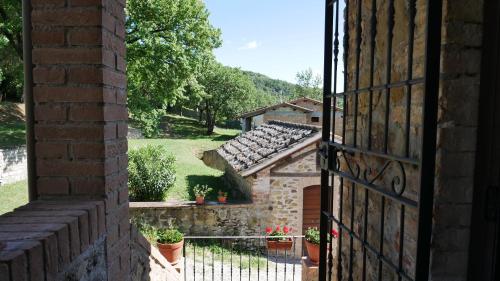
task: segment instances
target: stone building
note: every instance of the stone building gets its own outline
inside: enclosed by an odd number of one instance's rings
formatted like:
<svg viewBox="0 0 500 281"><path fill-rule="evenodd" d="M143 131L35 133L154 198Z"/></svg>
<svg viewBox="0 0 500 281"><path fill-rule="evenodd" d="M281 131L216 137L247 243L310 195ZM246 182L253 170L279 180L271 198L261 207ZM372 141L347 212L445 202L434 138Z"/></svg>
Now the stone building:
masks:
<svg viewBox="0 0 500 281"><path fill-rule="evenodd" d="M266 226L285 225L292 227L294 234L301 235L303 227L312 226L319 226L319 166L317 154L320 137L320 128L315 126L278 121L270 121L229 141L216 150L221 160L213 162L225 163L216 167L224 170L227 184L245 195L252 203L251 209L260 210L255 212L258 222L254 230L254 234L262 234Z"/></svg>
<svg viewBox="0 0 500 281"><path fill-rule="evenodd" d="M271 120L276 120L280 121L321 126L322 119L323 103L317 100L305 97L303 97L287 102L285 102L251 111L240 115L242 131L246 132ZM336 107L336 122L341 123L342 115L342 110Z"/></svg>
<svg viewBox="0 0 500 281"><path fill-rule="evenodd" d="M0 217L0 280L177 280L181 280L130 225L127 179L126 100L124 0L89 1L75 0L24 0L25 11L24 58L25 63L28 172L30 203ZM432 31L442 35L440 46L441 58L436 60L440 73L434 77L439 84L437 130L433 135L437 149L432 156L437 165L425 169L436 171L428 188L434 196L428 204L433 219L426 226L431 234L429 244L416 245L418 218L414 211L408 212L403 240L398 240L400 219L395 216L398 206L388 206L385 234L376 220L369 220L369 233L365 245L354 238L363 237L364 195L347 188L340 199L346 209L342 216L344 229L353 228L355 233L342 232L343 242L337 261L346 273L331 280L362 280L363 253L368 253L367 280L414 280L393 273L387 262L397 260L397 252L405 247L404 257L397 263L411 276L415 267L417 249L428 255L423 259L424 275L418 280L495 280L499 275L498 210L499 157L491 157L499 154L499 72L500 4L494 0L370 1L347 0L351 9L346 12L349 50L360 55L347 59L347 86L359 83L360 88L370 84L370 37L374 35L377 42L374 81L386 83L386 69L392 69L392 82L403 81L408 74L404 68L410 49L405 40L409 34L408 18L414 13L415 23L413 65L415 78L424 73L426 3L433 3L431 11L439 16L442 8L442 22ZM235 178L244 181L257 202L263 202L262 212L270 212L269 205L283 195L270 192L272 185L288 186L288 181L302 182L296 175L305 168L301 161L316 154L314 145L305 146L313 137L306 137L281 155L294 165L281 167L277 161L265 167L266 160L255 165L235 165ZM352 94L346 116L346 144L366 145L369 100ZM404 88L412 83L394 84L389 100L396 125L389 127L389 152L406 151L393 138L401 134L401 106L404 102ZM418 199L416 171L408 169L407 195ZM383 237L383 254L388 258L382 262L365 247L366 243L375 244ZM368 201L370 218L381 215L380 196L371 196ZM373 146L380 149L381 115L374 116ZM377 91L388 89L374 87L374 106L384 108L385 96ZM413 103L410 118L420 118L425 107L423 103ZM418 142L423 127L417 122L411 129L412 142ZM383 48L389 45L387 38L393 39L393 62L388 62ZM376 3L377 21L371 21L371 3ZM420 156L415 144L410 144L410 156ZM416 86L413 98L422 98L423 89ZM317 184L306 177L299 177L306 180L299 186L309 186ZM263 168L248 177L241 176L258 166ZM371 22L377 23L377 32L370 31ZM390 34L386 24L395 21ZM362 115L354 116L356 103ZM312 167L307 173L318 173L317 167ZM348 268L350 252L354 265ZM354 158L362 166L366 159ZM362 75L357 78L358 61ZM356 52L358 42L364 47ZM395 2L394 10L386 6Z"/></svg>

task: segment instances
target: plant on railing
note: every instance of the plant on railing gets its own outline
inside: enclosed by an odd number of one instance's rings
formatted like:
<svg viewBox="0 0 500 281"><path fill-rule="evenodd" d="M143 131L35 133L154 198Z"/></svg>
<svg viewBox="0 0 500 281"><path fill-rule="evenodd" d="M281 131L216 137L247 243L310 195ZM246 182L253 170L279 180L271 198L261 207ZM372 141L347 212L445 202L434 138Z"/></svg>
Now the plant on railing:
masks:
<svg viewBox="0 0 500 281"><path fill-rule="evenodd" d="M227 192L219 191L218 192L218 202L224 204L227 202L228 193Z"/></svg>
<svg viewBox="0 0 500 281"><path fill-rule="evenodd" d="M275 250L290 250L292 247L292 243L293 245L292 239L288 237L283 237L288 235L291 230L288 226L284 226L282 229L278 224L274 230L270 227L266 227L267 245L268 249Z"/></svg>
<svg viewBox="0 0 500 281"><path fill-rule="evenodd" d="M184 235L174 226L173 221L174 219L170 218L167 222L167 228L156 229L156 241L161 254L170 262L173 263L177 262L180 258L182 254L182 250L184 243Z"/></svg>
<svg viewBox="0 0 500 281"><path fill-rule="evenodd" d="M206 195L213 190L211 189L213 188L208 187L208 185L200 185L198 184L194 186L193 191L196 198L196 204L200 205L203 204L204 204Z"/></svg>
<svg viewBox="0 0 500 281"><path fill-rule="evenodd" d="M320 231L316 228L318 227L312 227L314 228L309 227L306 232L305 235L306 247L309 258L311 262L317 264L319 261L319 253L320 235ZM338 232L334 229L332 229L330 235L328 235L328 240L332 240L337 238L338 236Z"/></svg>
<svg viewBox="0 0 500 281"><path fill-rule="evenodd" d="M160 145L156 146L148 145L148 146L134 150L129 151L128 180L130 200L135 201L163 201L166 195L167 190L171 188L175 182L175 158L169 153L165 147Z"/></svg>

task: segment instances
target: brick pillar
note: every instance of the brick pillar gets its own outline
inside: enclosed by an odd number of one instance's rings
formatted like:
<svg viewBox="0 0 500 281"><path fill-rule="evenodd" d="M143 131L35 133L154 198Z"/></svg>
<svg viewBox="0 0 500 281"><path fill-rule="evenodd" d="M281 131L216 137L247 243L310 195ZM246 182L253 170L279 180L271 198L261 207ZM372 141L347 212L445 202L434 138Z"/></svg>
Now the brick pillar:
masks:
<svg viewBox="0 0 500 281"><path fill-rule="evenodd" d="M81 200L90 198L104 200L106 208L106 219L108 274L110 280L125 280L130 268L127 173L127 122L124 26L125 16L124 12L125 0L32 0L32 24L34 99L35 128L36 190L39 199L62 199Z"/></svg>

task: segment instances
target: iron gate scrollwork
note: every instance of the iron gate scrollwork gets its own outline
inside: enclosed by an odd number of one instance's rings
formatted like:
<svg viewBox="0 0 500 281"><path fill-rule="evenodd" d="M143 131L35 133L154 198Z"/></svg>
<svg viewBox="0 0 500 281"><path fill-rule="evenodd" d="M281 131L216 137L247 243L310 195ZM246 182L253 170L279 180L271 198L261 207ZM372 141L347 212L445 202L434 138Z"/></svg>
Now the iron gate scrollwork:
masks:
<svg viewBox="0 0 500 281"><path fill-rule="evenodd" d="M320 257L319 280L428 280L436 145L437 116L442 4L442 0L326 0L325 11L325 33L323 114L323 141L320 149L321 165L321 196ZM337 114L331 114L339 105L342 109L342 129L340 135L335 135ZM343 47L340 46L341 23L343 23ZM337 230L338 237L329 234L333 228Z"/></svg>

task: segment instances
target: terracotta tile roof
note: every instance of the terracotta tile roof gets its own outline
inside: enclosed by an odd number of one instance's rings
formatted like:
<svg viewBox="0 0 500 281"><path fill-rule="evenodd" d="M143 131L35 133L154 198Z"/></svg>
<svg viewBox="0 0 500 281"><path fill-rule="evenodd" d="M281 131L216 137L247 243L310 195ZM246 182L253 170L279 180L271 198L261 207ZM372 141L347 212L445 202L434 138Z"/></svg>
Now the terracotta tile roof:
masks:
<svg viewBox="0 0 500 281"><path fill-rule="evenodd" d="M265 164L279 160L282 153L288 150L304 144L310 144L307 140L314 138L319 140L320 134L320 128L315 126L277 121L269 121L269 122L243 134L225 143L217 151L236 171L241 172L251 169L258 165Z"/></svg>
<svg viewBox="0 0 500 281"><path fill-rule="evenodd" d="M262 114L268 111L274 110L279 108L286 107L292 108L292 109L301 111L305 113L314 112L311 109L304 107L292 104L288 102L285 102L274 105L257 109L240 115L238 118L244 118L251 117Z"/></svg>

